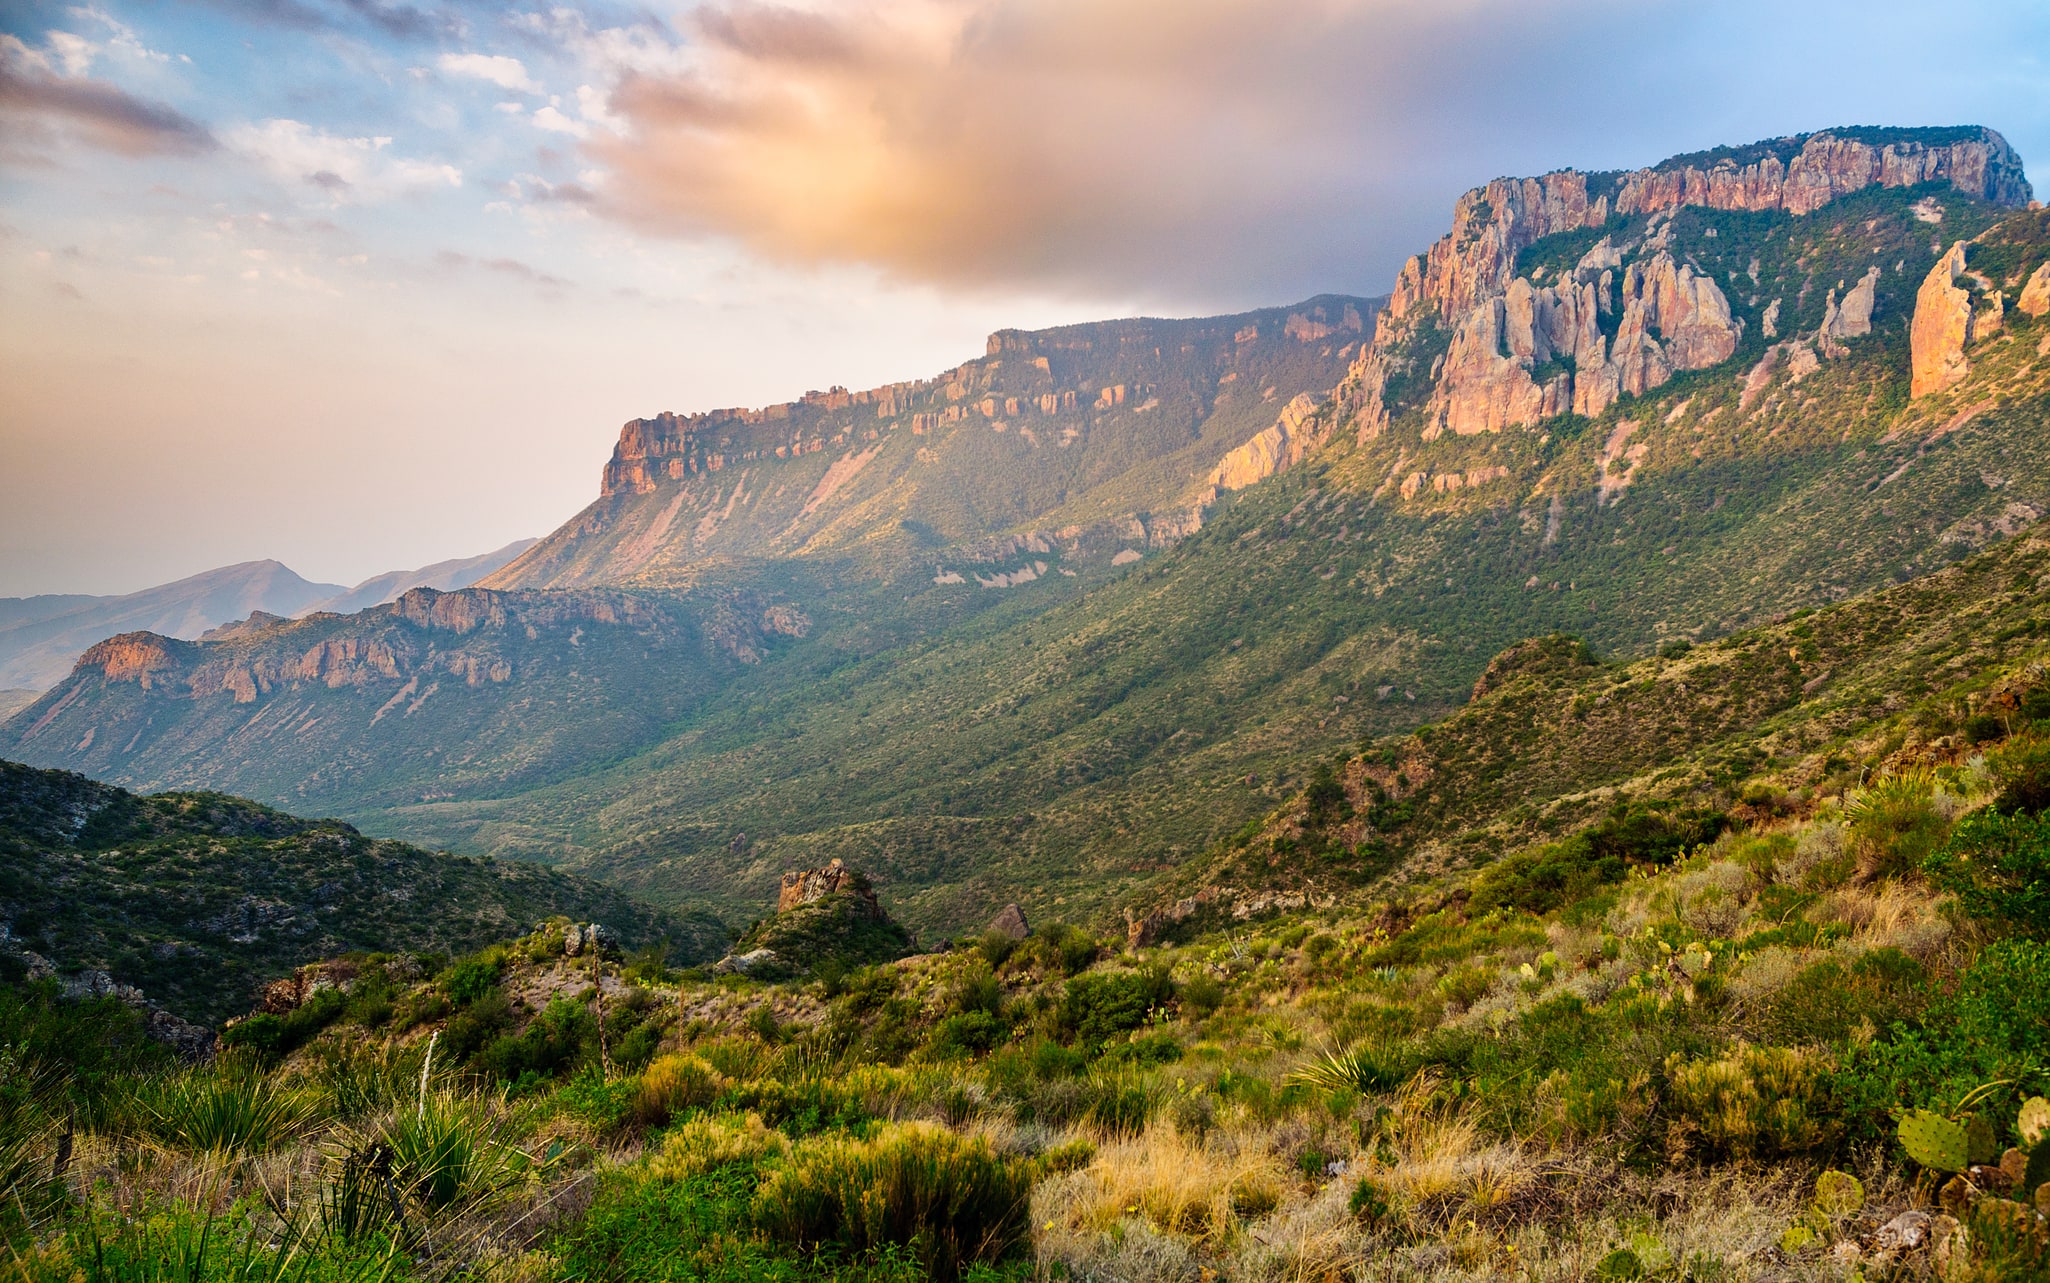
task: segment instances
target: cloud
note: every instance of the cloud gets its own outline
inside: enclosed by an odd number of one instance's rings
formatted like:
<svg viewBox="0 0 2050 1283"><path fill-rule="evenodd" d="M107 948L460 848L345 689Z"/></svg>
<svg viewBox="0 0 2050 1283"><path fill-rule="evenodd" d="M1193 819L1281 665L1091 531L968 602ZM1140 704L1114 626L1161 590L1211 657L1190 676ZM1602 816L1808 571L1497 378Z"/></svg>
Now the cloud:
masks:
<svg viewBox="0 0 2050 1283"><path fill-rule="evenodd" d="M609 110L625 122L624 136L594 132L585 149L614 171L604 211L644 232L728 239L779 263L871 263L900 279L955 285L1044 288L1217 300L1332 287L1383 288L1396 266L1440 229L1456 192L1501 172L1653 161L1671 152L1916 110L1888 98L1860 55L1883 37L1844 0L1793 16L1755 0L1720 7L1656 0L1258 0L847 0L803 6L731 0L691 11L667 64L644 44L612 85ZM1888 59L1906 61L1915 45L1889 35ZM1926 102L1940 91L1927 75L1915 86Z"/></svg>
<svg viewBox="0 0 2050 1283"><path fill-rule="evenodd" d="M459 36L466 24L458 14L443 10L432 10L374 0L333 0L332 4L314 0L208 0L213 6L254 25L302 30L347 29L364 25L387 37L403 40L429 40Z"/></svg>
<svg viewBox="0 0 2050 1283"><path fill-rule="evenodd" d="M273 119L257 124L239 126L226 134L228 144L286 181L315 187L333 201L359 203L463 184L462 172L449 164L398 157L387 150L393 140L389 137L345 137L330 134L293 119Z"/></svg>
<svg viewBox="0 0 2050 1283"><path fill-rule="evenodd" d="M532 93L540 93L540 88L531 78L524 64L517 58L499 55L467 54L443 54L437 61L438 68L449 74L483 80L507 90Z"/></svg>
<svg viewBox="0 0 2050 1283"><path fill-rule="evenodd" d="M31 48L13 35L0 34L0 116L12 134L54 144L64 134L91 146L129 156L200 153L213 149L216 141L205 126L168 105L139 98L111 83L82 75L91 55L66 42L53 42L50 55ZM58 66L77 71L60 75Z"/></svg>
<svg viewBox="0 0 2050 1283"><path fill-rule="evenodd" d="M536 285L546 289L560 289L572 287L570 281L535 268L521 261L507 257L477 259L457 251L443 250L435 255L436 266L453 271L475 267L485 271Z"/></svg>

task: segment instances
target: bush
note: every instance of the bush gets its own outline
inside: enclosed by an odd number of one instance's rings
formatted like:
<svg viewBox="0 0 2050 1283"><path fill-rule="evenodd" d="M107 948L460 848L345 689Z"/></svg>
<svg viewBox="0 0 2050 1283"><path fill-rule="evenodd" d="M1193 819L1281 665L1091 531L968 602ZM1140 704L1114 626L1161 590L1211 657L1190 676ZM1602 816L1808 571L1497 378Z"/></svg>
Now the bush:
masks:
<svg viewBox="0 0 2050 1283"><path fill-rule="evenodd" d="M2050 938L2050 817L2028 814L2003 814L1981 811L1964 818L1943 848L1927 859L1923 867L1936 887L1953 894L1964 912L2006 931L2039 939Z"/></svg>
<svg viewBox="0 0 2050 1283"><path fill-rule="evenodd" d="M1532 913L1547 913L1589 896L1607 884L1621 881L1631 867L1668 865L1688 848L1714 840L1729 823L1723 814L1708 809L1639 802L1618 805L1600 823L1568 839L1514 854L1488 867L1475 880L1468 910L1477 913L1500 907L1519 908Z"/></svg>
<svg viewBox="0 0 2050 1283"><path fill-rule="evenodd" d="M1173 997L1173 986L1167 968L1158 965L1141 971L1093 973L1068 981L1059 1018L1064 1032L1085 1043L1096 1044L1145 1023L1152 1008L1165 1005Z"/></svg>
<svg viewBox="0 0 2050 1283"><path fill-rule="evenodd" d="M222 1032L221 1041L224 1046L245 1049L267 1064L274 1063L301 1047L342 1016L350 1004L350 999L337 988L318 990L298 1007L283 1016L263 1012L235 1023Z"/></svg>
<svg viewBox="0 0 2050 1283"><path fill-rule="evenodd" d="M1828 958L1802 971L1766 1001L1757 1030L1767 1040L1779 1042L1829 1042L1844 1038L1863 1024L1881 1032L1918 1013L1926 1000L1927 976L1922 964L1895 948L1883 948L1864 954L1847 963Z"/></svg>
<svg viewBox="0 0 2050 1283"><path fill-rule="evenodd" d="M667 1135L660 1153L650 1162L650 1173L665 1179L681 1180L734 1164L756 1165L763 1159L782 1155L789 1147L784 1137L766 1126L759 1114L750 1113L740 1116L701 1117L679 1125Z"/></svg>
<svg viewBox="0 0 2050 1283"><path fill-rule="evenodd" d="M706 1108L716 1099L725 1086L725 1079L706 1061L695 1055L666 1055L650 1064L643 1073L634 1099L633 1112L636 1119L645 1126L660 1126L687 1110Z"/></svg>
<svg viewBox="0 0 2050 1283"><path fill-rule="evenodd" d="M2004 813L2034 815L2050 806L2050 740L2031 739L2008 745L2005 750L1992 756L1990 766L2001 789L1994 803L1995 809ZM2050 691L2039 691L2032 695L2032 703L2037 696L2050 695Z"/></svg>
<svg viewBox="0 0 2050 1283"><path fill-rule="evenodd" d="M1861 877L1867 880L1893 876L1919 869L1944 841L1950 828L1947 813L1938 798L1939 789L1930 775L1918 771L1882 778L1856 793L1845 808L1846 830L1851 852L1856 856Z"/></svg>
<svg viewBox="0 0 2050 1283"><path fill-rule="evenodd" d="M946 1017L935 1027L929 1043L932 1053L939 1058L950 1058L990 1051L1008 1037L1008 1026L998 1017L985 1010L971 1010Z"/></svg>
<svg viewBox="0 0 2050 1283"><path fill-rule="evenodd" d="M1677 1052L1667 1060L1666 1071L1673 1114L1674 1148L1683 1149L1696 1137L1712 1149L1744 1160L1808 1152L1832 1140L1836 1129L1826 1118L1825 1097L1831 1067L1819 1053L1792 1048L1739 1045L1723 1056L1690 1061Z"/></svg>
<svg viewBox="0 0 2050 1283"><path fill-rule="evenodd" d="M996 1262L1025 1240L1028 1228L1030 1172L995 1155L985 1142L929 1126L895 1125L867 1140L833 1137L798 1146L758 1190L752 1207L755 1224L771 1238L805 1247L836 1246L861 1254L897 1247L913 1253L931 1278L951 1283L970 1262Z"/></svg>
<svg viewBox="0 0 2050 1283"><path fill-rule="evenodd" d="M477 1001L497 985L503 970L504 960L502 950L490 950L455 964L442 974L438 982L451 999L460 1006L467 1006Z"/></svg>
<svg viewBox="0 0 2050 1283"><path fill-rule="evenodd" d="M1206 972L1201 972L1179 985L1177 996L1183 1012L1200 1017L1212 1014L1223 1004L1226 994L1224 986L1218 979Z"/></svg>

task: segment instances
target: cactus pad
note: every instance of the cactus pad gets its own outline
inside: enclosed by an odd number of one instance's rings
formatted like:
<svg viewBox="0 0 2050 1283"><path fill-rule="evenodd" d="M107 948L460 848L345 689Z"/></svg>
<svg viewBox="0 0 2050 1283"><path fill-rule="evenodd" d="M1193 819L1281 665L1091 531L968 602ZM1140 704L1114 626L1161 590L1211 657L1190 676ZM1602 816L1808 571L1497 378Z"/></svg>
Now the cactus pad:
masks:
<svg viewBox="0 0 2050 1283"><path fill-rule="evenodd" d="M1982 1115L1973 1114L1964 1120L1967 1139L1967 1156L1971 1164L1985 1164L1994 1162L1999 1157L1999 1147L1996 1134L1990 1122Z"/></svg>
<svg viewBox="0 0 2050 1283"><path fill-rule="evenodd" d="M2050 1101L2041 1096L2035 1096L2024 1103L2019 1112L2017 1126L2025 1146L2033 1148L2039 1145L2050 1131Z"/></svg>
<svg viewBox="0 0 2050 1283"><path fill-rule="evenodd" d="M1925 1167L1940 1171L1961 1172L1969 1165L1968 1137L1965 1126L1927 1110L1915 1110L1901 1119L1898 1131L1900 1141L1910 1158Z"/></svg>
<svg viewBox="0 0 2050 1283"><path fill-rule="evenodd" d="M1863 1204L1865 1195L1862 1184L1855 1176L1832 1169L1821 1174L1815 1183L1814 1208L1832 1219L1838 1219L1857 1211Z"/></svg>

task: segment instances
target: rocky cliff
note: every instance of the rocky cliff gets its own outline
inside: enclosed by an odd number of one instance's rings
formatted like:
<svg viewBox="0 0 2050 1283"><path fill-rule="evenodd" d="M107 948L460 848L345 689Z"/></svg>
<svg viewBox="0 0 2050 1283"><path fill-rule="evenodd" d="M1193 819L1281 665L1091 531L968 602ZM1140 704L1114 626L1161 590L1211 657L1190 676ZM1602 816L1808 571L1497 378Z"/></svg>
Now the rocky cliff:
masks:
<svg viewBox="0 0 2050 1283"><path fill-rule="evenodd" d="M1501 179L1468 192L1456 203L1451 231L1404 266L1369 344L1349 373L1340 395L1367 438L1389 422L1391 385L1419 377L1418 362L1427 361L1430 421L1437 430L1465 434L1527 425L1568 412L1595 416L1617 399L1663 385L1677 372L1708 368L1732 357L1745 333L1721 285L1671 250L1675 213L1686 209L1805 217L1865 190L1937 187L1998 206L2023 206L2031 195L2020 160L2001 136L1988 129L1837 130L1674 159L1649 169L1596 175L1567 170L1529 179ZM1816 337L1827 355L1846 337L1868 332L1874 291L1863 285L1830 302L1829 317ZM1519 265L1539 243L1612 227L1620 234L1595 241L1571 264L1520 272ZM1450 335L1433 357L1431 335Z"/></svg>
<svg viewBox="0 0 2050 1283"><path fill-rule="evenodd" d="M626 423L602 475L599 499L556 533L484 582L489 587L556 587L611 583L677 588L736 558L791 557L848 559L869 569L938 564L937 575L1005 580L1030 563L980 563L972 549L994 538L1029 533L1079 559L1163 546L1201 526L1199 495L1223 460L1275 426L1299 397L1324 401L1356 355L1378 306L1373 300L1325 296L1295 306L1200 320L1136 319L991 335L982 356L936 377L858 391L835 388L764 408L662 414Z"/></svg>

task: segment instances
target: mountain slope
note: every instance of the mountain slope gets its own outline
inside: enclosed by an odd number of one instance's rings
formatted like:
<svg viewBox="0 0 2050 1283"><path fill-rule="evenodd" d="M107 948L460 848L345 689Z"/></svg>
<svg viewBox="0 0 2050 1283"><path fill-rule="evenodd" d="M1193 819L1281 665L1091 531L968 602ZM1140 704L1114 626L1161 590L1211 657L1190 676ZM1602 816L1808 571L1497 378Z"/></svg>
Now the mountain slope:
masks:
<svg viewBox="0 0 2050 1283"><path fill-rule="evenodd" d="M469 587L515 559L539 541L532 539L522 539L490 552L472 557L446 560L412 570L395 570L371 577L342 592L319 601L293 614L322 612L348 614L391 602L414 588L429 588L441 591L452 591Z"/></svg>
<svg viewBox="0 0 2050 1283"><path fill-rule="evenodd" d="M602 885L524 863L478 861L365 837L340 822L304 820L219 793L140 796L66 772L41 771L0 760L0 955L18 970L26 949L65 969L98 968L187 1019L210 1022L247 1010L257 988L302 964L349 950L439 952L470 950L560 913L610 926L631 946L665 941L678 962L718 957L727 933L709 914L656 911Z"/></svg>
<svg viewBox="0 0 2050 1283"><path fill-rule="evenodd" d="M7 723L7 751L143 787L219 787L328 810L340 799L388 805L545 782L640 745L739 670L810 626L804 614L745 593L672 602L612 591L533 593L413 589L394 603L352 616L322 614L291 621L261 614L190 643L141 632L114 637L88 650L71 678Z"/></svg>
<svg viewBox="0 0 2050 1283"><path fill-rule="evenodd" d="M839 560L871 573L926 561L942 576L987 558L978 542L1036 527L1035 545L1051 540L1104 555L1171 542L1197 525L1220 480L1228 489L1267 474L1257 459L1228 457L1287 419L1298 395L1313 405L1335 386L1373 321L1376 301L1326 295L1292 307L1196 320L1135 319L991 335L987 355L934 378L857 392L837 388L776 406L634 420L624 427L596 503L483 585L526 588L616 584L679 588L732 561L784 557ZM1019 554L1047 548L998 550L1020 566Z"/></svg>
<svg viewBox="0 0 2050 1283"><path fill-rule="evenodd" d="M288 616L342 590L340 585L310 583L276 561L265 560L223 567L135 593L109 597L50 596L0 601L0 686L44 690L62 680L80 653L96 642L122 632L143 630L190 639L221 623L245 617L255 609Z"/></svg>
<svg viewBox="0 0 2050 1283"><path fill-rule="evenodd" d="M481 772L427 803L348 785L321 798L357 822L466 850L557 860L660 898L701 893L741 914L759 907L780 871L842 856L870 871L906 921L922 931L955 931L1017 898L1036 916L1101 912L1265 813L1295 789L1305 761L1440 717L1462 704L1491 656L1525 637L1566 630L1630 658L1929 574L2050 511L2045 319L2021 306L2050 253L2045 215L2010 208L2025 191L2006 145L1981 130L1872 135L1846 130L1620 175L1557 174L1462 197L1451 234L1399 282L1403 303L1330 404L1295 420L1287 438L1306 447L1295 466L1216 500L1201 529L1125 569L1052 531L1037 550L1019 534L976 576L920 564L891 577L852 572L854 553L714 563L712 552L643 537L651 581L675 572L708 588L771 582L818 623L677 712L649 745L505 784ZM102 751L107 773L179 770L175 735L146 757L124 758L129 734L192 693L133 682L119 734L95 731L96 703L43 704L6 725L10 751L65 765ZM1918 300L1952 244L1966 265L1941 284L1986 318L1954 354L1961 381L1915 398ZM603 524L569 526L513 566L605 567L624 544ZM214 768L232 785L312 780L324 758L275 740L264 757ZM1578 192L1547 236L1522 240L1514 192ZM692 455L624 451L614 474L683 462L665 503L686 502ZM528 733L554 733L564 715L535 704L522 711ZM396 740L380 756L433 764Z"/></svg>

